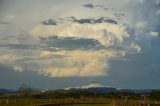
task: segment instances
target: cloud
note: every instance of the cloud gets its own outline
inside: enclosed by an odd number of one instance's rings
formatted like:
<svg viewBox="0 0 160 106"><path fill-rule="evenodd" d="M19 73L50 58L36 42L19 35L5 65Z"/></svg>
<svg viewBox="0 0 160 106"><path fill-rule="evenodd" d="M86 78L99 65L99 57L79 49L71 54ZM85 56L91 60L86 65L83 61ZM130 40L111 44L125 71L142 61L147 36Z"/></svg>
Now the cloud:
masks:
<svg viewBox="0 0 160 106"><path fill-rule="evenodd" d="M157 27L159 24L157 12L158 10L157 4L157 0L156 3L149 1L141 1L137 0L135 1L123 0L114 2L110 0L108 7L107 4L102 2L103 5L94 5L91 3L83 5L88 8L94 8L94 11L83 8L79 5L83 3L80 3L71 8L72 3L66 6L65 3L58 5L58 4L49 6L50 8L46 4L45 8L39 4L36 5L37 11L36 9L30 14L26 14L29 16L34 14L33 19L29 19L30 25L23 20L27 19L25 13L20 15L25 19L19 20L20 18L15 18L16 27L11 26L6 29L1 29L3 33L1 34L8 40L1 40L0 49L0 63L11 65L14 70L19 72L26 71L34 71L40 74L45 76L56 77L91 77L108 75L108 72L110 68L110 61L118 58L122 58L126 56L126 54L130 55L134 55L143 52L143 44L146 40L148 45L150 39L153 35L155 40L158 33L159 34ZM27 36L22 40L17 37L9 39L5 37L12 34L19 35L20 37ZM112 7L117 9L113 11L101 11L103 10L98 8L106 9L104 8L110 9L108 8ZM45 9L49 9L48 13L44 13L40 11ZM61 18L56 18L50 19L53 15ZM123 16L123 19L117 19L117 17ZM28 30L31 30L28 37ZM70 17L73 16L72 18L64 18L66 17ZM22 30L22 25L25 25ZM115 12L117 10L122 12ZM46 20L42 22L41 20ZM53 14L51 17L50 14Z"/></svg>
<svg viewBox="0 0 160 106"><path fill-rule="evenodd" d="M43 45L44 49L47 49L48 47L48 50L55 50L55 48L57 48L56 51L57 49L61 50L59 49L64 50L75 50L79 49L84 50L95 50L104 48L103 45L100 44L99 41L98 41L94 39L89 39L73 37L62 37L54 36L51 36L47 37L41 37L40 40L41 38L40 42L41 40L41 45Z"/></svg>
<svg viewBox="0 0 160 106"><path fill-rule="evenodd" d="M159 5L160 4L160 0L154 0L157 5Z"/></svg>
<svg viewBox="0 0 160 106"><path fill-rule="evenodd" d="M88 88L93 88L104 87L108 87L110 86L105 86L101 84L97 83L92 83L94 84L84 85L86 86L82 86L80 87L85 89Z"/></svg>
<svg viewBox="0 0 160 106"><path fill-rule="evenodd" d="M123 13L116 13L113 15L118 16L125 16L125 14Z"/></svg>
<svg viewBox="0 0 160 106"><path fill-rule="evenodd" d="M72 16L72 21L63 18L63 22L54 26L45 26L39 25L34 28L31 32L32 36L33 36L40 40L41 44L44 45L41 52L40 56L47 59L36 62L38 66L38 73L45 76L56 77L88 77L103 76L108 74L109 68L109 61L114 58L124 57L127 53L131 54L133 53L137 53L141 52L141 47L134 41L129 42L127 41L130 37L127 30L128 26L114 21L114 20L102 17L98 18L93 18L77 19Z"/></svg>
<svg viewBox="0 0 160 106"><path fill-rule="evenodd" d="M119 23L118 22L112 19L106 19L108 20L103 20L109 23L115 24Z"/></svg>
<svg viewBox="0 0 160 106"><path fill-rule="evenodd" d="M107 11L111 9L107 7L104 7L106 6L99 4L95 4L89 3L87 4L81 5L87 8L93 9L94 8L99 8L104 10L108 10Z"/></svg>
<svg viewBox="0 0 160 106"><path fill-rule="evenodd" d="M109 86L105 86L101 84L97 83L93 83L91 84L90 84L82 86L70 87L64 89L66 90L68 90L74 88L80 89L78 88L85 89L92 88L105 87L111 87Z"/></svg>
<svg viewBox="0 0 160 106"><path fill-rule="evenodd" d="M9 22L1 21L0 20L0 24L2 24L6 25L11 24Z"/></svg>
<svg viewBox="0 0 160 106"><path fill-rule="evenodd" d="M160 9L159 9L156 14L159 15L160 15Z"/></svg>
<svg viewBox="0 0 160 106"><path fill-rule="evenodd" d="M122 51L112 49L110 50L101 49L99 50L80 50L76 49L78 50L60 50L56 51L44 50L36 51L38 50L30 50L35 53L39 53L34 56L28 55L26 56L21 52L14 51L17 53L10 55L6 55L8 54L2 55L1 53L0 63L8 64L9 65L17 72L29 71L33 71L39 73L39 74L44 76L48 76L52 78L57 77L91 77L104 76L108 75L108 74L110 63L109 61L113 58L123 57L127 51L122 52Z"/></svg>
<svg viewBox="0 0 160 106"><path fill-rule="evenodd" d="M14 68L13 69L17 72L22 72L23 71L22 67L16 65L12 67Z"/></svg>
<svg viewBox="0 0 160 106"><path fill-rule="evenodd" d="M151 31L150 30L149 35L153 37L158 37L159 35L159 33L157 32Z"/></svg>
<svg viewBox="0 0 160 106"><path fill-rule="evenodd" d="M32 60L27 60L23 59L23 60L18 62L17 60L9 60L16 63L10 65L13 65L13 69L18 72L21 72L27 70L31 70L36 72L40 74L40 75L54 77L85 77L102 76L107 75L107 71L109 67L109 63L107 61L116 55L117 54L113 52L115 51L106 51L102 50L98 51L80 51L82 50L67 51L63 50L65 51L50 52L52 51L41 51L40 57L43 59L36 60L30 59ZM27 68L27 65L28 63L32 64L37 67L35 67ZM97 66L98 64L98 68Z"/></svg>
<svg viewBox="0 0 160 106"><path fill-rule="evenodd" d="M65 22L65 23L57 25L58 26L47 26L49 27L38 25L40 26L35 27L31 32L32 36L39 38L40 37L54 36L65 37L75 37L89 39L94 39L100 42L101 45L110 46L111 46L118 43L122 42L124 38L128 37L127 31L125 29L126 27L120 24L101 23L97 24L80 24L72 22Z"/></svg>
<svg viewBox="0 0 160 106"><path fill-rule="evenodd" d="M58 19L49 19L47 20L42 22L43 25L56 25L61 21Z"/></svg>
<svg viewBox="0 0 160 106"><path fill-rule="evenodd" d="M147 21L143 21L141 22L137 22L135 25L135 27L140 30L141 30L146 28L148 24L147 25Z"/></svg>
<svg viewBox="0 0 160 106"><path fill-rule="evenodd" d="M0 47L4 47L12 49L31 49L36 48L36 45L22 44L0 44Z"/></svg>
<svg viewBox="0 0 160 106"><path fill-rule="evenodd" d="M54 58L48 61L44 61L44 62L40 70L40 74L52 77L75 77L73 76L85 77L102 76L107 75L108 66L108 62L107 61L114 56L114 55L113 51L106 51L102 50L98 51L86 51L76 50L74 51L61 51L57 52L43 51L41 54L41 56L48 56L52 54L66 55L66 57L62 58ZM96 66L98 65L99 67Z"/></svg>
<svg viewBox="0 0 160 106"><path fill-rule="evenodd" d="M128 52L135 53L140 53L141 51L141 47L133 42L132 42L130 46L128 46L128 49L131 49L127 51L130 51Z"/></svg>
<svg viewBox="0 0 160 106"><path fill-rule="evenodd" d="M109 61L112 58L119 55L120 57L120 54L117 55L115 51L110 50L88 51L79 50L75 50L69 51L71 50L52 51L43 51L42 49L38 57L38 55L32 56L30 55L24 56L22 52L20 52L14 51L17 53L11 54L6 54L0 55L0 63L6 64L13 68L16 72L31 71L33 71L39 73L40 75L52 77L88 77L103 76L108 74L109 64L108 60ZM38 53L40 52L38 51L33 51ZM98 68L97 66L98 64Z"/></svg>
<svg viewBox="0 0 160 106"><path fill-rule="evenodd" d="M22 58L19 56L18 58L16 55L12 54L1 54L0 57L0 62L5 64L6 63L12 63L12 62L17 60Z"/></svg>
<svg viewBox="0 0 160 106"><path fill-rule="evenodd" d="M81 5L88 8L94 8L94 5L90 3L89 4Z"/></svg>
<svg viewBox="0 0 160 106"><path fill-rule="evenodd" d="M75 17L71 17L74 23L75 22L76 22L80 24L86 24L84 23L93 24L104 23L105 22L113 24L118 24L118 22L112 19L109 19L105 17L100 17L96 19L92 18L82 19L76 19Z"/></svg>

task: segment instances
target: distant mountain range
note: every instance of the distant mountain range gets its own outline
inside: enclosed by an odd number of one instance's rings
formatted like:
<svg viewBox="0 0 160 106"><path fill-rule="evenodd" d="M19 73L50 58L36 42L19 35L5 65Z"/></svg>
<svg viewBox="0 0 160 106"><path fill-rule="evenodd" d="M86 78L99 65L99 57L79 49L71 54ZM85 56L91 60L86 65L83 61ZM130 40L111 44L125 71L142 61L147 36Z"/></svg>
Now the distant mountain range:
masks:
<svg viewBox="0 0 160 106"><path fill-rule="evenodd" d="M0 90L0 94L13 94L17 92L13 90L1 89Z"/></svg>
<svg viewBox="0 0 160 106"><path fill-rule="evenodd" d="M75 89L82 90L89 92L96 93L106 94L109 93L115 93L119 92L128 93L134 93L141 94L145 94L149 93L154 90L160 90L158 89L118 89L110 87L91 87L87 88L71 88L67 90Z"/></svg>
<svg viewBox="0 0 160 106"><path fill-rule="evenodd" d="M160 90L158 89L134 89L136 90L130 89L118 89L111 87L87 87L83 88L79 87L79 89L77 86L76 88L72 88L64 89L65 91L69 90L67 91L75 90L80 91L84 91L94 93L102 93L100 94L115 93L119 92L128 93L136 93L141 94L139 93L145 94L149 93L153 90ZM0 94L14 94L18 91L14 90L0 89ZM38 91L36 92L44 92L53 91L57 91L55 90L50 90L52 89L48 90L36 89L31 90L34 92Z"/></svg>

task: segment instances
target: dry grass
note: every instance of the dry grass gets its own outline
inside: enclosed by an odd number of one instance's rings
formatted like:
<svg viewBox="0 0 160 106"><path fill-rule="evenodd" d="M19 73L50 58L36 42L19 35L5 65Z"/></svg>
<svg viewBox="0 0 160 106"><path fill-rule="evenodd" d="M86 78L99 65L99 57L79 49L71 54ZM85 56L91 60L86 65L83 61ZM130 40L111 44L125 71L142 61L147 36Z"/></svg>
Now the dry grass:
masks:
<svg viewBox="0 0 160 106"><path fill-rule="evenodd" d="M124 101L126 100L121 100L115 99L117 100L109 99L94 99L96 98L88 99L79 99L68 98L64 99L0 99L0 106L35 106L39 105L44 106L42 105L47 106L54 106L54 103L57 106L59 105L57 104L64 104L59 106L160 106L160 101L146 100L147 101L134 100L130 100ZM46 104L53 104L51 105L44 105Z"/></svg>

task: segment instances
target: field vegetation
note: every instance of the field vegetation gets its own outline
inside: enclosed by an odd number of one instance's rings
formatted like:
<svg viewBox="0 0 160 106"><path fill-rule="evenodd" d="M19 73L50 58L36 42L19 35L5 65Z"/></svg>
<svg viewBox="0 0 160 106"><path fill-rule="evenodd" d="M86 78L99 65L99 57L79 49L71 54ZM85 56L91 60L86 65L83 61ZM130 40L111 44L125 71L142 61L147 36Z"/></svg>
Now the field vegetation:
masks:
<svg viewBox="0 0 160 106"><path fill-rule="evenodd" d="M52 90L43 92L39 91L34 91L29 88L28 87L23 85L17 93L13 94L0 94L0 106L160 106L160 91L153 91L149 93L143 94L139 93L127 92L129 93L124 92L120 92L102 93L95 93L82 90L78 89L62 90L64 89L58 90Z"/></svg>

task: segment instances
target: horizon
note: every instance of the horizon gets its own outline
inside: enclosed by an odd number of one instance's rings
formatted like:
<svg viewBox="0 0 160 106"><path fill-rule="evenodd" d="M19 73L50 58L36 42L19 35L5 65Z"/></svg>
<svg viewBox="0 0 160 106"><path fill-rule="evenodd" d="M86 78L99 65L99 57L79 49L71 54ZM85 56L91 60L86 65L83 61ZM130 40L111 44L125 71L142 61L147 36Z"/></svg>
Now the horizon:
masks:
<svg viewBox="0 0 160 106"><path fill-rule="evenodd" d="M72 87L81 87L89 85L106 86L110 86L115 88L134 89L160 89L160 30L160 0L80 0L21 0L16 0L12 1L8 0L0 0L0 88L9 89L17 89L24 83L29 85L34 88L49 89L56 89Z"/></svg>
<svg viewBox="0 0 160 106"><path fill-rule="evenodd" d="M98 84L92 84L81 86L70 87L64 88L37 88L27 84L24 84L25 85L27 86L34 91L43 91L58 90L67 90L78 89L82 89L83 90L84 89L97 88L95 89L100 88L112 88L118 90L134 90L132 91L137 90L160 90L160 88L133 88L135 89L131 88L118 88L110 86L106 86ZM18 91L19 89L23 84L22 84L19 88L14 89L4 88L0 88L0 90L4 89L5 90L14 91Z"/></svg>

